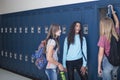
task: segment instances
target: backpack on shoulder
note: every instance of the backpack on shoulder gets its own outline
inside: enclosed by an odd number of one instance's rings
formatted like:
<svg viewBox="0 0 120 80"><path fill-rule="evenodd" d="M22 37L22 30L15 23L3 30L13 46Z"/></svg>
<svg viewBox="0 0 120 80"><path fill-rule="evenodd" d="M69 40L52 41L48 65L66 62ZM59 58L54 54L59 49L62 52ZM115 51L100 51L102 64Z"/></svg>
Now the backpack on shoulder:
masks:
<svg viewBox="0 0 120 80"><path fill-rule="evenodd" d="M114 66L120 66L120 37L118 41L116 39L112 34L111 38L110 47L110 52L109 56L107 56L109 62Z"/></svg>
<svg viewBox="0 0 120 80"><path fill-rule="evenodd" d="M46 41L44 40L43 42L42 40L38 48L38 49L32 56L35 60L35 64L39 70L40 69L46 68L45 67L47 63L46 55L45 50Z"/></svg>

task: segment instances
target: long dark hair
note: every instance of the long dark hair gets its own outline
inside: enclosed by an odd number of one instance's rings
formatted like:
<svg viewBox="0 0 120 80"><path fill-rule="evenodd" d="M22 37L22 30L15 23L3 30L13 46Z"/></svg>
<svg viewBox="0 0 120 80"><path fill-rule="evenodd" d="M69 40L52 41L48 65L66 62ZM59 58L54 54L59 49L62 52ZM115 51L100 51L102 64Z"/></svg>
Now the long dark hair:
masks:
<svg viewBox="0 0 120 80"><path fill-rule="evenodd" d="M68 35L68 40L67 38L68 45L68 49L69 47L70 44L74 44L75 31L75 27L78 22L80 24L81 25L81 23L78 21L74 21L76 22L73 22L70 28ZM82 31L82 26L81 26L80 26L80 30L79 33L78 33L81 41L82 43L82 36L83 38Z"/></svg>

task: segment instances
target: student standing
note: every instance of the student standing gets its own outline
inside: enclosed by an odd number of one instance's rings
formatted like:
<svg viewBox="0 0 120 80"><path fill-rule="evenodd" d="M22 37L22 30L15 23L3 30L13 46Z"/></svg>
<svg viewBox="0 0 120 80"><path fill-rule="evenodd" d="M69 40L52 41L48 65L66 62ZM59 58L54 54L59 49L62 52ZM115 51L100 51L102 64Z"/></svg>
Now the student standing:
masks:
<svg viewBox="0 0 120 80"><path fill-rule="evenodd" d="M98 72L99 76L102 76L103 80L112 80L111 70L112 72L113 70L113 72L117 70L118 67L116 67L109 63L108 59L107 59L106 55L109 56L110 46L111 37L112 35L114 36L116 40L118 40L119 28L119 23L118 18L114 10L113 11L113 6L111 5L112 14L115 22L115 26L113 20L111 18L107 17L100 20L100 37L98 43L99 48L98 57Z"/></svg>
<svg viewBox="0 0 120 80"><path fill-rule="evenodd" d="M68 76L68 80L74 80L74 69L75 71L75 68L78 73L81 79L81 80L85 80L83 76L85 73L86 69L86 65L87 63L83 57L82 52L83 51L84 56L87 58L87 48L86 41L85 37L82 36L82 29L81 25L79 21L75 21L75 23L74 21L70 28L68 35L65 39L64 43L63 56L63 65L67 70ZM82 45L82 49L81 48Z"/></svg>
<svg viewBox="0 0 120 80"><path fill-rule="evenodd" d="M64 69L61 63L58 62L58 58L57 54L59 50L60 46L59 48L59 43L58 38L61 34L61 30L59 25L57 24L52 24L50 27L46 40L47 43L46 48L46 55L48 63L47 62L46 70L45 70L48 77L48 80L57 80L57 70L56 72L57 66L60 71L61 71L65 70Z"/></svg>

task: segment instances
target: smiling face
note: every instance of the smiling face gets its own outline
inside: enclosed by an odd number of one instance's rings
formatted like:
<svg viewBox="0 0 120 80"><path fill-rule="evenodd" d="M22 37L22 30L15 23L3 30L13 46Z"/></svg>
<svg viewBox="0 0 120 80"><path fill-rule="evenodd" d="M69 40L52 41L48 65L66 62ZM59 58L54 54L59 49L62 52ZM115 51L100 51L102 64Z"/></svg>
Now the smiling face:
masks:
<svg viewBox="0 0 120 80"><path fill-rule="evenodd" d="M80 23L76 23L75 28L75 34L78 34L80 30Z"/></svg>

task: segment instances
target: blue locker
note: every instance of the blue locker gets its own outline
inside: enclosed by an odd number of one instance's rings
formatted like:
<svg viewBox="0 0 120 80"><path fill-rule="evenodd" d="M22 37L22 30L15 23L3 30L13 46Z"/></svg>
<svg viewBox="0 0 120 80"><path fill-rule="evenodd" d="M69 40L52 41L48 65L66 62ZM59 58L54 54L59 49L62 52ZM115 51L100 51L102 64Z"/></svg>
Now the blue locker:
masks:
<svg viewBox="0 0 120 80"><path fill-rule="evenodd" d="M2 32L1 34L2 23L1 14L0 17L0 45L1 43L0 48L0 52L2 51L2 44L3 46L2 41ZM1 59L2 59L2 55L0 54L0 59ZM3 61L0 60L0 62L1 63ZM1 64L0 63L0 65L1 68Z"/></svg>

